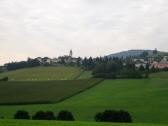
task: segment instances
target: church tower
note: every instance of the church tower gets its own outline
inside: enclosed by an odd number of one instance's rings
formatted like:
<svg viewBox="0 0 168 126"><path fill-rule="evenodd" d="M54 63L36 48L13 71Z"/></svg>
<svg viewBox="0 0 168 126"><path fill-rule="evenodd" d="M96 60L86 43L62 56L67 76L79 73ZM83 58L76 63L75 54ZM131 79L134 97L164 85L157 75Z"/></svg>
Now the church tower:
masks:
<svg viewBox="0 0 168 126"><path fill-rule="evenodd" d="M73 53L72 50L70 50L69 55L71 57L73 57Z"/></svg>

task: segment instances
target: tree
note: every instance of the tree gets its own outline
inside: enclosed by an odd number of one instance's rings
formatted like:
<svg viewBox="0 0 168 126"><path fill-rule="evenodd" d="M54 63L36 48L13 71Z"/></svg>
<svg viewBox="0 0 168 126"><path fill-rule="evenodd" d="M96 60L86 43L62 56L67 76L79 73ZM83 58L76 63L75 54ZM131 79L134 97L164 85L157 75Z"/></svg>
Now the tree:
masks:
<svg viewBox="0 0 168 126"><path fill-rule="evenodd" d="M49 111L48 111L44 114L46 114L46 120L55 120L56 118L53 112Z"/></svg>
<svg viewBox="0 0 168 126"><path fill-rule="evenodd" d="M84 69L89 70L93 70L95 66L95 62L91 56L89 59L85 57L82 63L82 64L84 68Z"/></svg>
<svg viewBox="0 0 168 126"><path fill-rule="evenodd" d="M45 112L41 111L39 111L31 118L34 120L55 120L56 119L54 113L50 111Z"/></svg>
<svg viewBox="0 0 168 126"><path fill-rule="evenodd" d="M33 117L32 115L32 119L35 120L45 120L46 117L45 112L41 111L38 111Z"/></svg>
<svg viewBox="0 0 168 126"><path fill-rule="evenodd" d="M131 123L132 121L131 115L126 111L120 110L121 111L109 110L105 110L105 111L101 113L97 113L95 116L95 120L98 122L120 122L127 123Z"/></svg>
<svg viewBox="0 0 168 126"><path fill-rule="evenodd" d="M8 63L5 65L6 69L10 71L10 70L14 70L24 68L34 67L39 66L41 65L39 61L36 59L31 59L29 57L27 61L16 62Z"/></svg>
<svg viewBox="0 0 168 126"><path fill-rule="evenodd" d="M156 48L154 51L153 49L153 54L157 54L158 52Z"/></svg>
<svg viewBox="0 0 168 126"><path fill-rule="evenodd" d="M74 121L74 118L71 112L64 110L62 111L60 111L57 117L57 120L72 121Z"/></svg>
<svg viewBox="0 0 168 126"><path fill-rule="evenodd" d="M143 65L141 65L139 69L141 71L145 71L145 69Z"/></svg>
<svg viewBox="0 0 168 126"><path fill-rule="evenodd" d="M76 63L78 67L81 65L82 58L78 57L77 59L77 63Z"/></svg>
<svg viewBox="0 0 168 126"><path fill-rule="evenodd" d="M93 77L98 78L108 78L112 79L119 78L141 78L145 77L143 76L144 72L144 67L142 71L137 69L135 66L135 64L130 60L126 60L126 62L123 62L123 60L116 58L112 58L114 59L109 59L101 63L97 63L92 73L93 75Z"/></svg>
<svg viewBox="0 0 168 126"><path fill-rule="evenodd" d="M23 110L20 110L16 112L14 116L14 119L30 119L29 113Z"/></svg>
<svg viewBox="0 0 168 126"><path fill-rule="evenodd" d="M1 66L0 67L0 73L3 73L4 72L4 68Z"/></svg>
<svg viewBox="0 0 168 126"><path fill-rule="evenodd" d="M93 75L96 75L98 73L104 73L105 71L106 65L103 63L99 63L101 64L97 64L93 71Z"/></svg>
<svg viewBox="0 0 168 126"><path fill-rule="evenodd" d="M148 51L144 51L140 56L144 58L145 58L149 55Z"/></svg>
<svg viewBox="0 0 168 126"><path fill-rule="evenodd" d="M149 71L150 70L150 66L148 62L146 65L146 70Z"/></svg>
<svg viewBox="0 0 168 126"><path fill-rule="evenodd" d="M95 116L95 121L98 122L102 122L103 118L103 113L97 113Z"/></svg>

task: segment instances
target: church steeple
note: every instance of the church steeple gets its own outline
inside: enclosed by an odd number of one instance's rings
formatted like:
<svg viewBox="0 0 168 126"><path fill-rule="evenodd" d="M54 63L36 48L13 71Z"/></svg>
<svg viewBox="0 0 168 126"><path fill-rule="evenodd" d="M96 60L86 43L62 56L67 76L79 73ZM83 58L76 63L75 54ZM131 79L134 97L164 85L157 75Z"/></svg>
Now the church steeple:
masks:
<svg viewBox="0 0 168 126"><path fill-rule="evenodd" d="M73 53L72 50L70 50L69 55L71 57L73 57Z"/></svg>

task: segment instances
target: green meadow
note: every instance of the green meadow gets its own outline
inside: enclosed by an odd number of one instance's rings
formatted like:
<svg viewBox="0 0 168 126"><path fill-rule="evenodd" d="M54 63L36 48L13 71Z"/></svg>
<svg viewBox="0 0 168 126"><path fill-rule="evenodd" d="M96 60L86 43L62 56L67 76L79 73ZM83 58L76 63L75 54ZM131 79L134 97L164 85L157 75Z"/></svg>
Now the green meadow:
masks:
<svg viewBox="0 0 168 126"><path fill-rule="evenodd" d="M23 69L14 71L7 72L0 75L0 77L8 76L11 81L5 82L0 82L0 117L4 117L6 119L0 121L0 125L7 126L23 126L32 125L41 126L46 125L73 126L79 125L81 126L85 125L90 126L104 125L129 126L148 126L148 123L155 124L160 124L158 126L162 124L168 124L168 108L167 110L168 102L168 72L156 73L150 75L149 79L126 79L106 80L102 81L99 79L92 79L91 71L83 71L82 69L74 67L66 67L61 66L57 67L39 67L27 69ZM41 110L46 111L52 111L56 114L62 110L68 110L72 112L74 116L77 121L90 121L88 122L62 122L34 121L26 121L10 120L5 120L8 119L12 119L17 110L26 110L32 115L36 112ZM121 109L129 111L133 118L133 122L136 124L125 124L93 123L95 114L102 111L107 109L112 109L119 110Z"/></svg>
<svg viewBox="0 0 168 126"><path fill-rule="evenodd" d="M74 115L76 120L81 121L94 121L94 115L98 112L103 111L106 109L113 109L117 110L122 109L129 111L131 114L135 123L164 123L168 124L168 108L167 110L168 102L168 79L145 79L137 80L130 79L126 80L106 80L102 82L98 85L86 91L72 97L62 102L55 104L49 104L27 105L16 105L12 106L0 105L0 114L6 118L13 118L14 113L18 110L25 110L33 114L37 111L42 110L50 110L57 114L61 110L67 110L71 111Z"/></svg>

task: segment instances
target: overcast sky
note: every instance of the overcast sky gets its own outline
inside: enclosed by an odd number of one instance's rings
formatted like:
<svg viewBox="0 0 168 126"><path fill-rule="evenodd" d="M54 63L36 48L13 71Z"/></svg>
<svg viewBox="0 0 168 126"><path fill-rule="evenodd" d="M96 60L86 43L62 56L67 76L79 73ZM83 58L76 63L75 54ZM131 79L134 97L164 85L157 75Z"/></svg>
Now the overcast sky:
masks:
<svg viewBox="0 0 168 126"><path fill-rule="evenodd" d="M35 57L42 56L56 57L60 55L68 54L69 50L73 48L74 56L102 56L116 52L131 49L151 49L158 48L158 50L168 51L168 0L0 0L0 64L11 61L15 61L24 60L28 57Z"/></svg>

